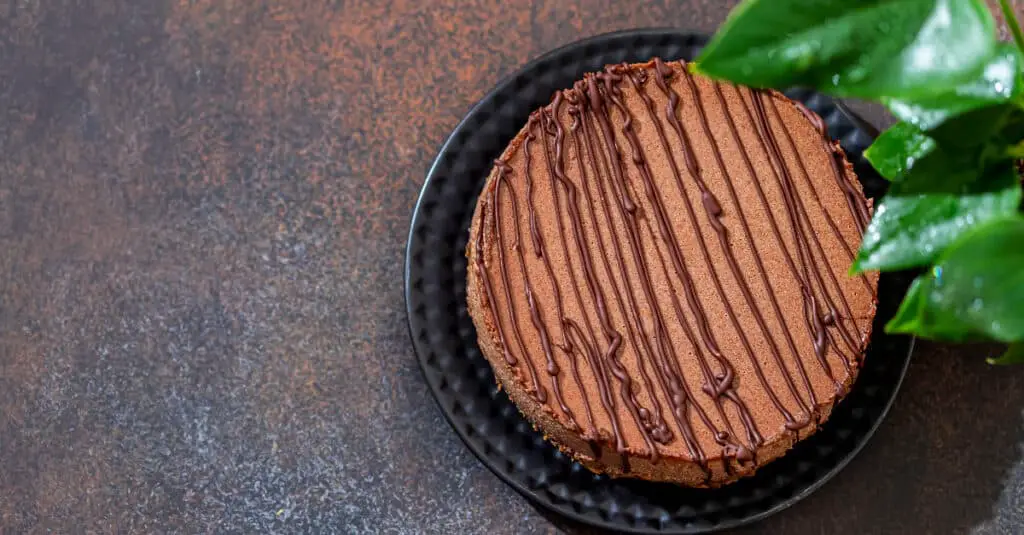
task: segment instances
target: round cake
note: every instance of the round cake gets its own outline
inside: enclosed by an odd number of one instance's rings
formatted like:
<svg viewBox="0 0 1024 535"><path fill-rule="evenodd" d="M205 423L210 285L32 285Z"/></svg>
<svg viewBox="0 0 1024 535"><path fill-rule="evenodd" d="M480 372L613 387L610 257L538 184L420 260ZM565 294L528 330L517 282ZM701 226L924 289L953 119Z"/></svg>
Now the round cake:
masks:
<svg viewBox="0 0 1024 535"><path fill-rule="evenodd" d="M478 200L468 246L468 304L481 348L501 385L528 420L552 443L594 472L701 487L718 486L752 473L813 433L849 389L862 364L875 310L877 275L846 275L870 216L869 205L841 148L828 138L821 118L779 93L719 83L689 73L684 63L654 61L610 66L557 93L550 104L536 111L496 162Z"/></svg>

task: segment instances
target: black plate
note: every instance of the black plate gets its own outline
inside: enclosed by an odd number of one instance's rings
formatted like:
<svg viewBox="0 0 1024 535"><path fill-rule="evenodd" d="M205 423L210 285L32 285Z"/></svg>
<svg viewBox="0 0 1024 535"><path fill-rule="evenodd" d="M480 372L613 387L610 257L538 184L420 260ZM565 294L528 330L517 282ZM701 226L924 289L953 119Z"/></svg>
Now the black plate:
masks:
<svg viewBox="0 0 1024 535"><path fill-rule="evenodd" d="M429 172L413 217L406 257L405 288L412 340L427 382L447 420L473 453L499 477L535 503L578 522L614 530L641 533L699 533L745 524L770 515L804 498L839 471L864 445L889 409L908 365L913 339L883 335L882 326L894 313L909 282L908 276L882 276L879 292L880 299L871 346L858 381L821 429L780 459L759 470L756 475L717 490L697 490L666 484L597 476L567 458L535 432L503 392L497 392L491 368L478 349L474 327L466 307L466 260L464 252L475 201L494 160L528 119L529 112L547 103L555 90L570 87L574 81L611 63L645 61L657 55L665 59L692 59L707 38L675 30L637 30L603 35L569 45L535 60L504 80L471 110L443 146ZM849 156L870 198L882 193L884 184L861 154L873 139L867 128L837 108L830 98L798 89L787 93L822 116Z"/></svg>

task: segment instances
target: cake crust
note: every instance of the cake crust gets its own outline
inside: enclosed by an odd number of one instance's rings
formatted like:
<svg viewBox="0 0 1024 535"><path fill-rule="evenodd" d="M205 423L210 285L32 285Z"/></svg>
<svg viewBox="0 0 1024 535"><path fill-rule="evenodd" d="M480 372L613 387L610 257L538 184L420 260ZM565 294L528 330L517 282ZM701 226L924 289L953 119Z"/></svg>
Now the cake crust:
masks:
<svg viewBox="0 0 1024 535"><path fill-rule="evenodd" d="M854 382L865 352L875 310L876 274L850 278L845 274L869 216L869 205L842 150L825 136L822 119L778 93L723 85L688 73L683 63L652 62L611 66L556 94L551 103L533 114L496 163L483 188L469 232L467 298L481 348L498 381L525 417L552 443L594 472L700 487L719 486L751 474L815 432Z"/></svg>

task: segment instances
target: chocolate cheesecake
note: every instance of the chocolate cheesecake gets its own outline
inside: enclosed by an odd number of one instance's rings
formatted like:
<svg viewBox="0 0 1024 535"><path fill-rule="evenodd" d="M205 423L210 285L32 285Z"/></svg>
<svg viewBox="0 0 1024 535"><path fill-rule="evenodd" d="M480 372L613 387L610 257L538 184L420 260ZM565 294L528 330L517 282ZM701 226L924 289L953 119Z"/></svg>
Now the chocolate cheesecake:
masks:
<svg viewBox="0 0 1024 535"><path fill-rule="evenodd" d="M875 310L877 275L847 276L869 216L869 206L842 149L828 138L821 118L781 94L720 83L689 73L683 63L655 61L618 65L588 75L533 114L494 165L477 203L468 248L468 304L481 347L499 382L527 419L552 443L594 472L697 487L718 486L751 474L815 432L853 383L862 364Z"/></svg>

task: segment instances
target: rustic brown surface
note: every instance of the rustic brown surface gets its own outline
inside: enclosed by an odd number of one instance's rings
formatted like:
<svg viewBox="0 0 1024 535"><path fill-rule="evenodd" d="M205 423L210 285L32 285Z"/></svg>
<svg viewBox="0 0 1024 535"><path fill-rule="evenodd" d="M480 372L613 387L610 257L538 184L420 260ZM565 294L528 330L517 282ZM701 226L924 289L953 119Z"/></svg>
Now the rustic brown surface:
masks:
<svg viewBox="0 0 1024 535"><path fill-rule="evenodd" d="M503 75L551 47L604 31L654 25L713 31L734 2L491 1L355 1L100 0L93 2L8 2L0 6L0 381L0 532L343 532L549 533L554 526L478 463L443 422L415 366L403 313L401 262L409 215L432 155L463 113ZM750 529L783 533L952 532L1014 533L1024 521L1024 463L1021 459L1024 368L991 369L980 358L992 349L921 345L899 400L874 440L840 476L797 506Z"/></svg>

